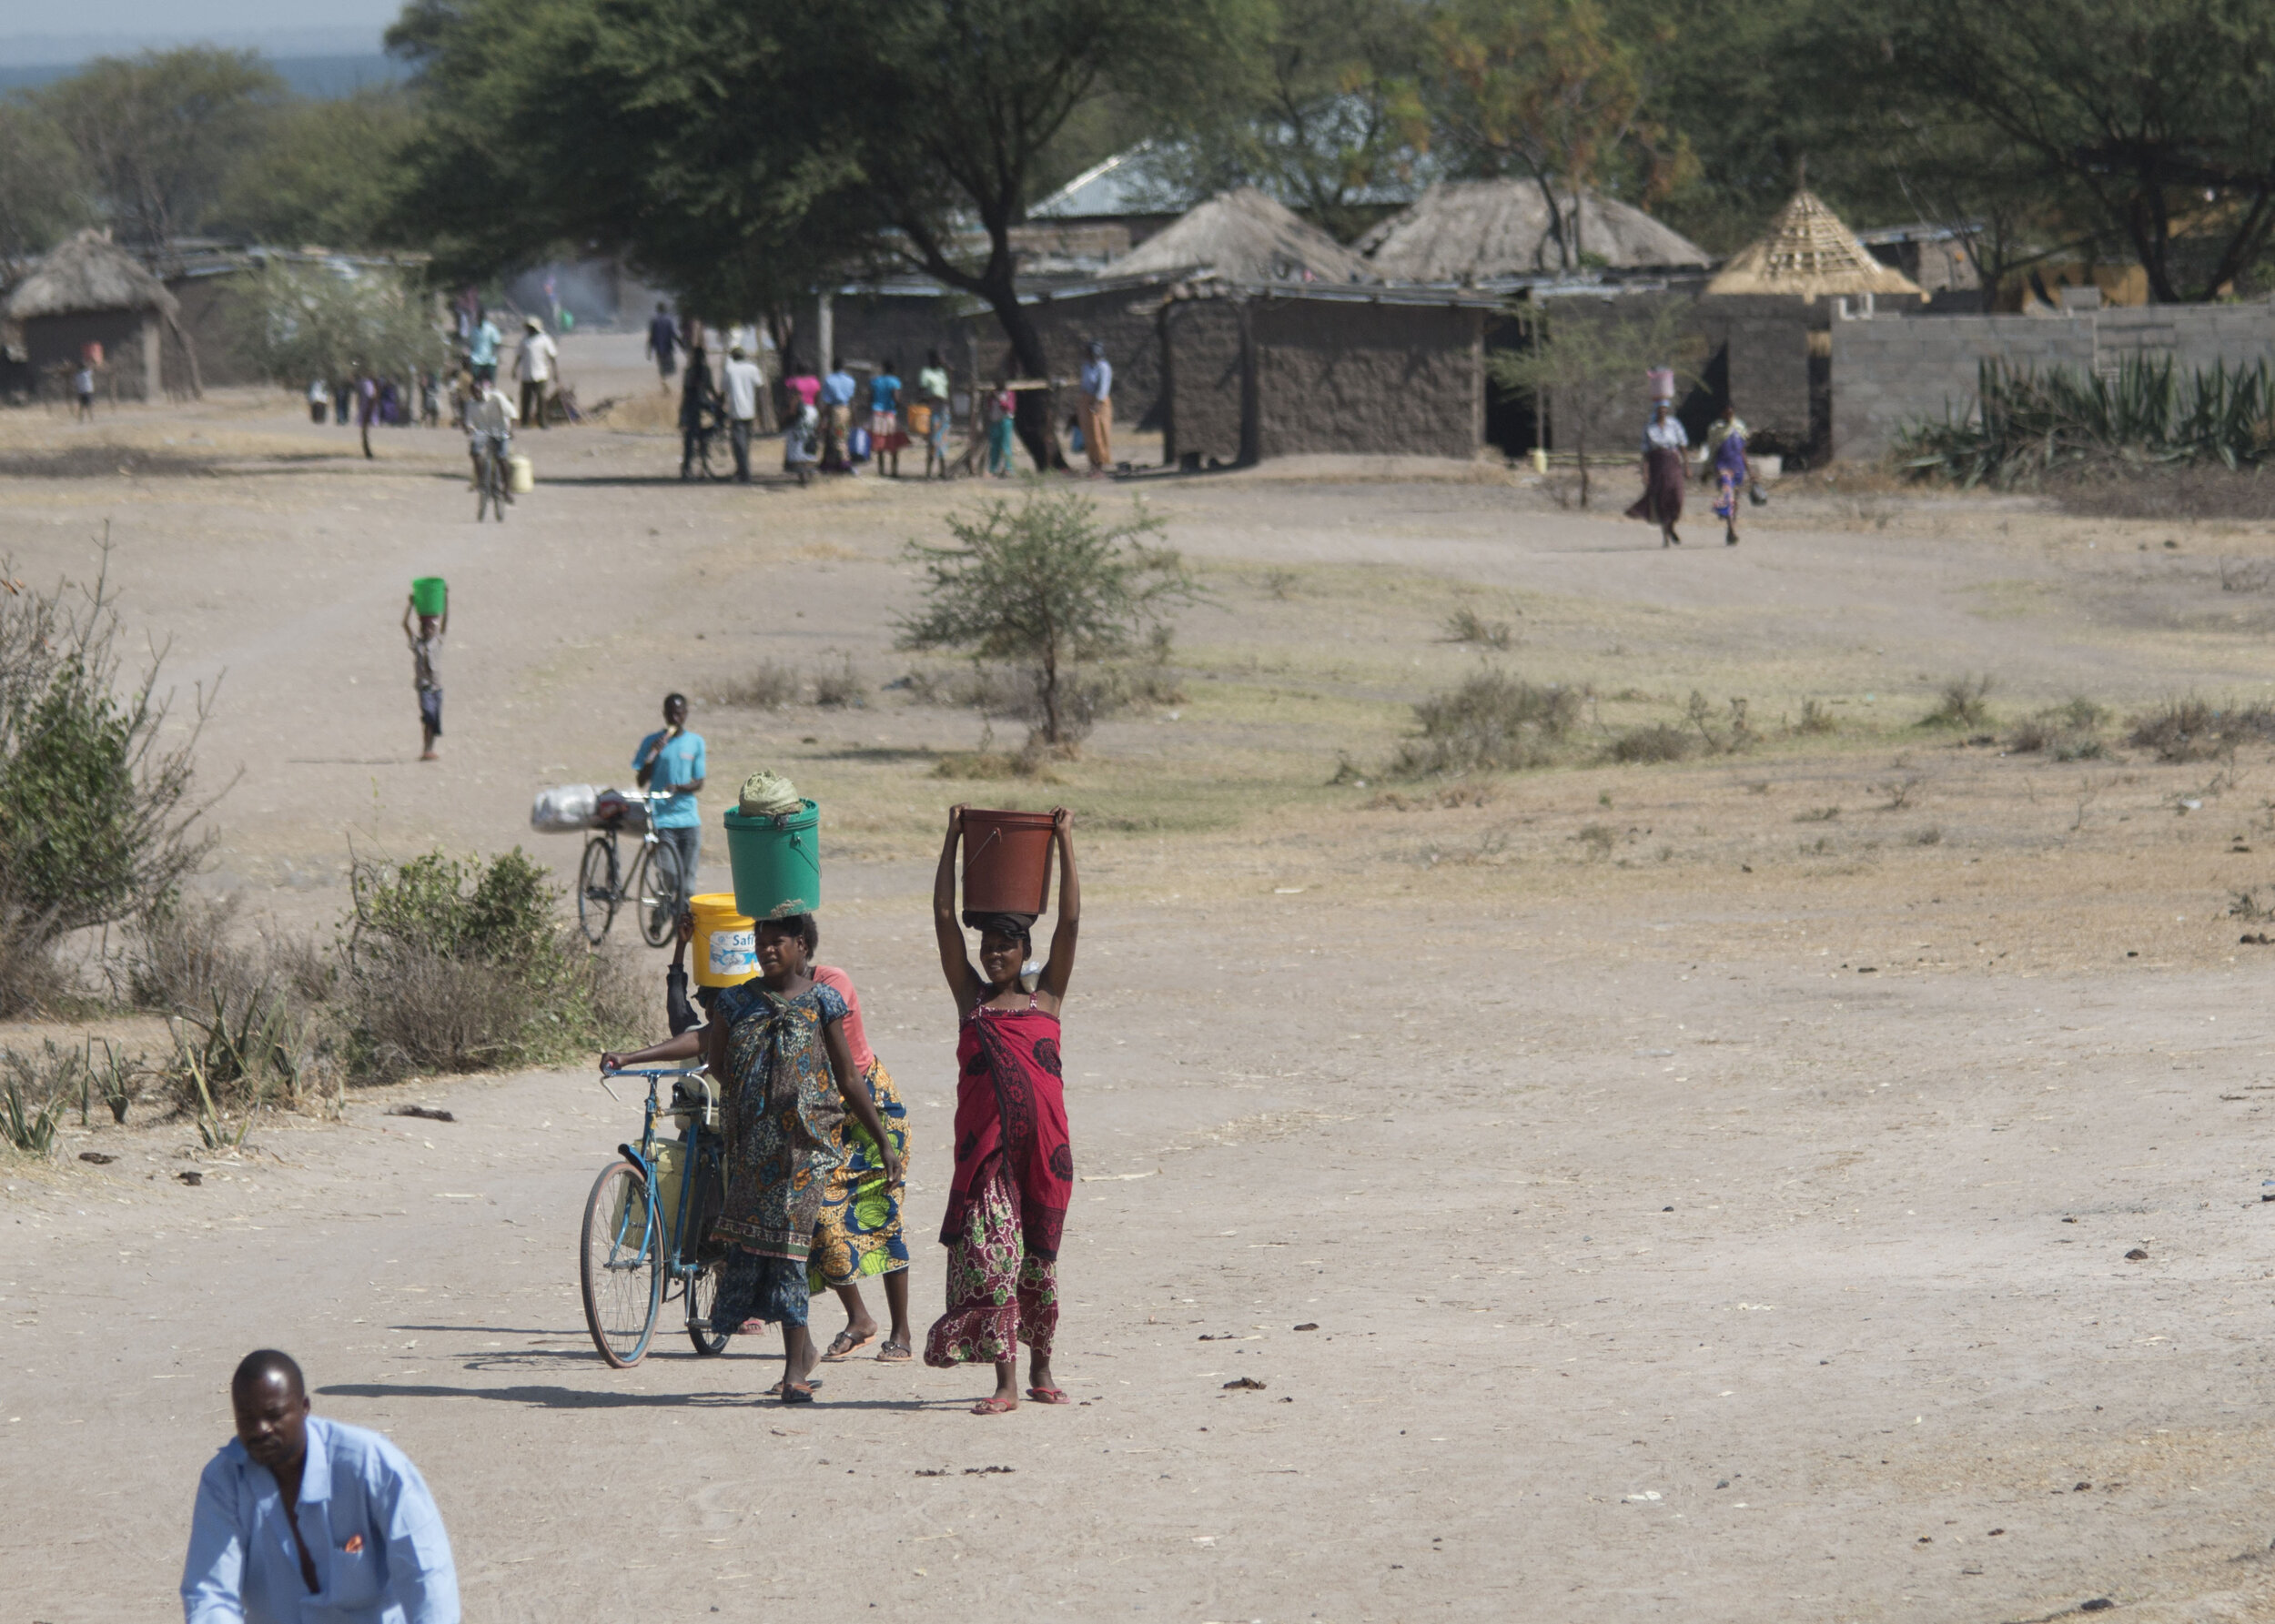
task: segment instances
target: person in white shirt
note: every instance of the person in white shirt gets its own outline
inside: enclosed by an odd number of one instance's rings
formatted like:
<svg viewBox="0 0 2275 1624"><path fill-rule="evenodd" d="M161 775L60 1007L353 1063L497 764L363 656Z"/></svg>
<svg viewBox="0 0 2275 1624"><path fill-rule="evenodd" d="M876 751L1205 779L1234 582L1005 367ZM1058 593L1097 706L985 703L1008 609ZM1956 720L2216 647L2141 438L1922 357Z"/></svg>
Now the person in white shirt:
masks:
<svg viewBox="0 0 2275 1624"><path fill-rule="evenodd" d="M1659 398L1643 432L1642 443L1644 491L1638 502L1626 510L1626 517L1658 523L1663 532L1663 548L1682 544L1675 528L1682 513L1686 475L1683 456L1688 445L1687 434L1668 399Z"/></svg>
<svg viewBox="0 0 2275 1624"><path fill-rule="evenodd" d="M730 439L739 483L750 482L750 444L757 413L759 392L763 385L763 374L756 363L748 358L743 345L737 344L730 348L729 358L723 370L722 386L728 415Z"/></svg>
<svg viewBox="0 0 2275 1624"><path fill-rule="evenodd" d="M479 376L472 381L464 417L472 471L472 489L480 489L484 451L503 459L510 456L514 416L512 402ZM505 500L513 501L509 481Z"/></svg>
<svg viewBox="0 0 2275 1624"><path fill-rule="evenodd" d="M324 379L318 378L311 382L306 394L312 423L321 426L328 423L331 395Z"/></svg>
<svg viewBox="0 0 2275 1624"><path fill-rule="evenodd" d="M1079 373L1082 399L1080 425L1092 475L1104 474L1112 465L1111 445L1113 371L1102 342L1092 340L1087 347L1087 358Z"/></svg>
<svg viewBox="0 0 2275 1624"><path fill-rule="evenodd" d="M526 330L519 347L514 365L514 374L521 382L520 419L545 429L544 403L559 351L554 340L544 332L540 318L532 316L526 318Z"/></svg>

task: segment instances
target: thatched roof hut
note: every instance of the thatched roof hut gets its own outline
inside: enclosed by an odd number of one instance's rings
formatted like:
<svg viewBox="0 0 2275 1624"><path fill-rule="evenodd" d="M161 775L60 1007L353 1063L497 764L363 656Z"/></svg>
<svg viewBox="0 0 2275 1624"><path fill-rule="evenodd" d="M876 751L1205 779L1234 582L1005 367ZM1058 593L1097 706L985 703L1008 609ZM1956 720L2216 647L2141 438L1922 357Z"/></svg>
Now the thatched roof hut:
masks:
<svg viewBox="0 0 2275 1624"><path fill-rule="evenodd" d="M1150 276L1171 277L1208 270L1222 279L1245 283L1370 281L1376 278L1367 262L1267 195L1252 187L1240 187L1211 198L1099 272L1117 279Z"/></svg>
<svg viewBox="0 0 2275 1624"><path fill-rule="evenodd" d="M1432 184L1410 207L1371 229L1358 244L1380 277L1391 280L1440 283L1470 283L1555 272L1564 266L1548 206L1535 182L1502 178ZM1633 207L1582 189L1576 201L1560 196L1559 204L1569 223L1576 217L1578 247L1592 261L1620 268L1703 267L1711 261L1705 250Z"/></svg>
<svg viewBox="0 0 2275 1624"><path fill-rule="evenodd" d="M1707 285L1706 295L1787 295L1812 301L1820 296L1905 295L1925 297L1921 288L1900 271L1878 260L1816 196L1804 187L1780 212L1764 237L1733 257Z"/></svg>
<svg viewBox="0 0 2275 1624"><path fill-rule="evenodd" d="M85 228L39 259L7 298L5 315L16 323L52 317L153 310L170 319L177 315L177 301L161 281L132 257L116 246L105 230Z"/></svg>

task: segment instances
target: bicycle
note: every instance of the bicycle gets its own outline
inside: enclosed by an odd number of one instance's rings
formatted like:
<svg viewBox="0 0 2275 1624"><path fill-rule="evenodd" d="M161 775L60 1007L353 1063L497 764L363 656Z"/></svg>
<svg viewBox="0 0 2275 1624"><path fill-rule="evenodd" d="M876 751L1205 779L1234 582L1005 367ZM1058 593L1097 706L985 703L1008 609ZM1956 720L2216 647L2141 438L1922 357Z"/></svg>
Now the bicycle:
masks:
<svg viewBox="0 0 2275 1624"><path fill-rule="evenodd" d="M501 524L511 499L505 457L500 441L485 433L480 439L476 453L478 500L477 523L488 513Z"/></svg>
<svg viewBox="0 0 2275 1624"><path fill-rule="evenodd" d="M630 899L636 904L642 936L651 948L669 945L686 902L690 877L681 874L678 849L659 840L652 818L656 804L671 798L672 792L648 792L625 796L623 801L646 802L649 811L642 828L642 852L626 868L621 863L617 842L628 819L623 814L606 819L589 839L581 861L576 895L579 925L587 941L596 948L605 940L618 908Z"/></svg>
<svg viewBox="0 0 2275 1624"><path fill-rule="evenodd" d="M619 1158L602 1170L586 1198L581 1230L581 1287L589 1332L602 1357L622 1369L637 1364L648 1351L662 1305L676 1296L684 1302L686 1330L699 1357L719 1356L737 1327L712 1325L726 1249L707 1241L724 1198L723 1142L719 1126L719 1089L700 1065L687 1070L640 1069L612 1074L649 1080L640 1144L619 1145ZM676 1138L659 1137L658 1082L666 1076L673 1080L668 1113L680 1131Z"/></svg>
<svg viewBox="0 0 2275 1624"><path fill-rule="evenodd" d="M696 478L698 469L702 477L722 482L733 479L735 471L731 449L727 442L727 419L723 407L714 403L704 406L696 429L692 432L693 450L684 455L681 478L687 481Z"/></svg>

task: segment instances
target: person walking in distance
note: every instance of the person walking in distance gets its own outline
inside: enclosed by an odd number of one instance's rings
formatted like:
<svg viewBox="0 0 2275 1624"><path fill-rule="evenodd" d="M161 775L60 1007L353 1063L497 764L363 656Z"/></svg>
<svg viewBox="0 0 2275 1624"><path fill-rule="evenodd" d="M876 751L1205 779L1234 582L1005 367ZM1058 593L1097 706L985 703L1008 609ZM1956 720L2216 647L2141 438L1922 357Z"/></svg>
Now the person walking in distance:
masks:
<svg viewBox="0 0 2275 1624"><path fill-rule="evenodd" d="M831 369L820 381L819 400L823 421L823 471L826 473L851 473L852 466L848 458L848 440L852 421L852 404L856 389L855 380L845 368L842 358L833 358Z"/></svg>
<svg viewBox="0 0 2275 1624"><path fill-rule="evenodd" d="M697 800L705 784L707 769L706 744L702 735L687 730L688 701L682 693L673 692L665 697L662 708L663 727L642 739L632 761L639 787L652 792L671 792L670 799L653 804L650 820L660 839L673 848L678 860L682 896L694 893L703 831Z"/></svg>
<svg viewBox="0 0 2275 1624"><path fill-rule="evenodd" d="M494 384L497 375L498 354L503 341L502 334L488 313L483 312L469 336L467 358L472 378Z"/></svg>
<svg viewBox="0 0 2275 1624"><path fill-rule="evenodd" d="M180 1589L185 1624L458 1624L461 1617L454 1560L443 1523L425 1479L400 1448L379 1433L312 1415L301 1369L288 1355L267 1348L248 1355L238 1365L229 1388L237 1436L207 1464L198 1481Z"/></svg>
<svg viewBox="0 0 2275 1624"><path fill-rule="evenodd" d="M993 1363L996 1389L971 1413L995 1416L1018 1407L1017 1343L1029 1344L1029 1399L1044 1404L1066 1404L1050 1363L1058 1316L1057 1263L1074 1173L1063 1092L1059 1017L1075 956L1081 906L1067 812L1063 807L1052 812L1060 878L1058 910L1049 957L1031 990L1023 978L1033 917L1016 913L965 913L962 921L980 933L978 965L971 963L956 908L956 862L966 809L952 807L935 887L934 911L940 961L959 1014L957 1100L954 1125L956 1164L940 1238L948 1250L946 1312L929 1330L925 1364Z"/></svg>
<svg viewBox="0 0 2275 1624"><path fill-rule="evenodd" d="M679 330L665 303L659 300L655 315L649 323L646 350L658 366L660 391L668 393L677 367L677 354L681 345Z"/></svg>
<svg viewBox="0 0 2275 1624"><path fill-rule="evenodd" d="M439 675L439 661L448 624L448 599L441 616L418 614L415 600L407 600L402 627L414 661L414 683L419 700L423 745L421 762L439 760L434 741L442 734L442 689Z"/></svg>
<svg viewBox="0 0 2275 1624"><path fill-rule="evenodd" d="M526 318L524 334L518 349L513 369L521 385L520 420L545 429L545 402L559 351L552 338L544 332L540 318L531 316Z"/></svg>
<svg viewBox="0 0 2275 1624"><path fill-rule="evenodd" d="M871 448L879 477L898 478L898 454L906 439L901 429L900 395L904 387L892 358L886 358L881 370L869 380Z"/></svg>
<svg viewBox="0 0 2275 1624"><path fill-rule="evenodd" d="M1113 370L1102 342L1092 340L1087 346L1087 358L1080 369L1081 409L1080 423L1088 460L1093 476L1104 474L1113 467L1111 441Z"/></svg>
<svg viewBox="0 0 2275 1624"><path fill-rule="evenodd" d="M759 390L763 387L763 376L759 365L747 358L743 345L733 346L723 369L723 385L737 483L750 482L750 448L758 409Z"/></svg>
<svg viewBox="0 0 2275 1624"><path fill-rule="evenodd" d="M1626 517L1657 523L1663 532L1663 548L1682 545L1676 527L1682 515L1685 478L1683 458L1689 443L1683 424L1673 414L1672 399L1662 398L1655 401L1653 415L1644 429L1642 445L1644 488L1642 498L1624 512Z"/></svg>
<svg viewBox="0 0 2275 1624"><path fill-rule="evenodd" d="M1725 521L1725 545L1735 546L1740 541L1736 522L1741 498L1749 484L1751 472L1746 452L1746 427L1735 412L1734 404L1726 403L1707 433L1706 445L1716 487L1715 515Z"/></svg>
<svg viewBox="0 0 2275 1624"><path fill-rule="evenodd" d="M918 392L930 412L922 435L925 449L925 478L932 478L936 465L941 479L950 478L947 450L952 394L951 378L937 350L927 351L925 365L918 373Z"/></svg>

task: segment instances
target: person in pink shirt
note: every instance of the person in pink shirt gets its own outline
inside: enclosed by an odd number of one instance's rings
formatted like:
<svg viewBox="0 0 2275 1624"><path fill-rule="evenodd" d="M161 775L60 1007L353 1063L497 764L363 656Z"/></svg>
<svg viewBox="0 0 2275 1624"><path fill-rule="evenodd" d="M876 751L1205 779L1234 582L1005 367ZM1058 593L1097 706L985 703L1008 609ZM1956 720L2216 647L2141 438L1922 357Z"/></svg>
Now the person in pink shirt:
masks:
<svg viewBox="0 0 2275 1624"><path fill-rule="evenodd" d="M860 1281L881 1275L891 1326L876 1357L883 1362L905 1362L913 1357L907 1289L908 1252L903 1232L899 1191L886 1183L884 1161L866 1130L848 1113L841 1128L845 1156L828 1177L809 1261L809 1286L814 1294L834 1290L849 1317L824 1356L824 1363L846 1358L874 1339L879 1328L862 1296ZM906 1165L908 1152L907 1113L889 1074L865 1041L859 1001L852 980L843 969L821 964L813 971L814 978L835 990L848 1008L843 1027L854 1064L865 1081L901 1165Z"/></svg>

